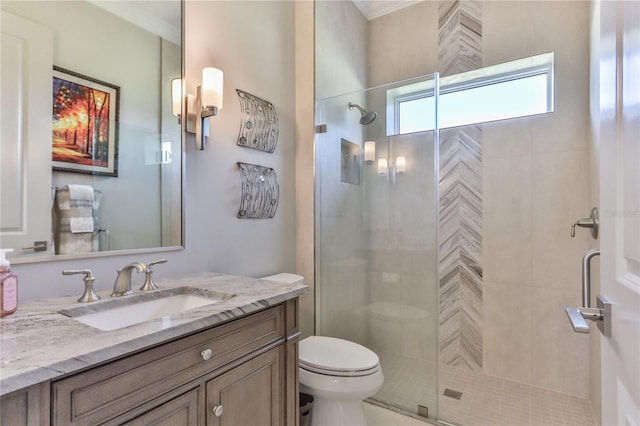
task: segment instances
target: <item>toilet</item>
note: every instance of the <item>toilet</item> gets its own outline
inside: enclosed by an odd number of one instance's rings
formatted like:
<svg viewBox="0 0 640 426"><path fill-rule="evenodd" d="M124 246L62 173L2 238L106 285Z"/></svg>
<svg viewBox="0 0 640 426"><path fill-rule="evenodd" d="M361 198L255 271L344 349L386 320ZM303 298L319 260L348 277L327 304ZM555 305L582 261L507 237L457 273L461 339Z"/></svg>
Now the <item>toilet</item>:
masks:
<svg viewBox="0 0 640 426"><path fill-rule="evenodd" d="M367 426L363 409L363 400L374 395L382 386L384 379L378 356L371 350L357 343L342 339L324 336L309 336L299 342L299 363L300 391L312 395L314 399L311 411L311 426ZM302 284L303 278L292 274L278 274L263 278L268 280Z"/></svg>
<svg viewBox="0 0 640 426"><path fill-rule="evenodd" d="M312 395L314 399L311 415L311 426L367 426L362 405L364 399L373 396L382 386L384 379L378 356L372 351L356 343L342 339L323 336L311 336L299 341L299 363L300 391Z"/></svg>

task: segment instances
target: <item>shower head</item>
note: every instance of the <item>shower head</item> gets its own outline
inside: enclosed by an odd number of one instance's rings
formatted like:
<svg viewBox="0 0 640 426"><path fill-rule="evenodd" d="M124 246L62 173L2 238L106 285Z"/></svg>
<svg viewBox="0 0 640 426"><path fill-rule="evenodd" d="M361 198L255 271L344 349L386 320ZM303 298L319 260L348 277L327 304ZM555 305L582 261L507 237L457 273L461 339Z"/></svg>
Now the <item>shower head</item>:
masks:
<svg viewBox="0 0 640 426"><path fill-rule="evenodd" d="M365 126L370 124L376 119L377 115L378 114L374 111L368 112L367 110L356 104L349 102L348 106L350 110L354 108L356 108L360 111L361 115L361 117L359 121L360 125Z"/></svg>

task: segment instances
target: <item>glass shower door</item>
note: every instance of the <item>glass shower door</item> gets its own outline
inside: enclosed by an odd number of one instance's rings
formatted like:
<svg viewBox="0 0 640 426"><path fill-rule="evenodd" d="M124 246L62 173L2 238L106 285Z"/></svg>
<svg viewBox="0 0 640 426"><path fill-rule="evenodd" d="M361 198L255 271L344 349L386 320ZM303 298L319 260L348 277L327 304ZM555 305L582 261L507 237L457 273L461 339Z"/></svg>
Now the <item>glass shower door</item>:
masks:
<svg viewBox="0 0 640 426"><path fill-rule="evenodd" d="M316 333L355 341L373 350L380 358L385 379L383 387L371 400L407 412L436 418L437 384L437 255L437 129L399 135L399 100L407 85L421 84L435 92L434 75L422 78L321 100L316 103L316 125L326 125L326 131L316 135ZM425 122L435 123L435 99L425 114ZM375 142L375 154L364 155L365 141ZM370 122L373 111L377 116Z"/></svg>

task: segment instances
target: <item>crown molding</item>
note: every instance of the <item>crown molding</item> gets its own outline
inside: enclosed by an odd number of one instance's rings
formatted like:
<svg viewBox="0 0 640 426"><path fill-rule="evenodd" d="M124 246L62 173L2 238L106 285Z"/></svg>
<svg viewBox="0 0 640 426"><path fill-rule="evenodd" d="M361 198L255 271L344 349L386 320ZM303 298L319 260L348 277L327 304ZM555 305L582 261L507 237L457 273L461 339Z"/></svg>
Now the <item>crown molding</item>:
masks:
<svg viewBox="0 0 640 426"><path fill-rule="evenodd" d="M411 6L425 0L352 0L355 5L368 20L375 19L384 15L389 14L404 8Z"/></svg>

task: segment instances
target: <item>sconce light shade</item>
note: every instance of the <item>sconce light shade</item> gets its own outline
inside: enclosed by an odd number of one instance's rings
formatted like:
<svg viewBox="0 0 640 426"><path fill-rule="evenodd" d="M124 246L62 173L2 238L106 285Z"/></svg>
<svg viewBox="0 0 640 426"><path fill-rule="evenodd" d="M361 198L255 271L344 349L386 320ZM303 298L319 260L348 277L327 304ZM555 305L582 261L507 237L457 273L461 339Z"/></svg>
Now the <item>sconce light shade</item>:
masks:
<svg viewBox="0 0 640 426"><path fill-rule="evenodd" d="M171 81L172 110L172 114L176 117L180 118L182 111L182 78L176 78Z"/></svg>
<svg viewBox="0 0 640 426"><path fill-rule="evenodd" d="M375 158L375 142L373 141L365 141L364 144L364 161L368 164L372 164Z"/></svg>
<svg viewBox="0 0 640 426"><path fill-rule="evenodd" d="M382 175L386 175L388 171L388 163L387 158L378 158L377 163L377 168L378 174Z"/></svg>
<svg viewBox="0 0 640 426"><path fill-rule="evenodd" d="M396 173L404 173L406 170L406 156L397 156L395 165L396 167Z"/></svg>
<svg viewBox="0 0 640 426"><path fill-rule="evenodd" d="M203 108L214 107L221 110L223 106L223 73L220 69L208 67L202 70L202 104Z"/></svg>
<svg viewBox="0 0 640 426"><path fill-rule="evenodd" d="M217 114L219 109L223 108L223 71L216 68L204 68L202 71L202 84L198 86L196 95L186 94L186 132L196 134L196 148L199 150L204 150L205 143L210 131L210 126L209 119ZM172 97L176 92L175 80L172 83ZM173 109L176 110L176 98L173 97ZM180 84L180 94L182 88Z"/></svg>

